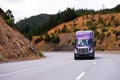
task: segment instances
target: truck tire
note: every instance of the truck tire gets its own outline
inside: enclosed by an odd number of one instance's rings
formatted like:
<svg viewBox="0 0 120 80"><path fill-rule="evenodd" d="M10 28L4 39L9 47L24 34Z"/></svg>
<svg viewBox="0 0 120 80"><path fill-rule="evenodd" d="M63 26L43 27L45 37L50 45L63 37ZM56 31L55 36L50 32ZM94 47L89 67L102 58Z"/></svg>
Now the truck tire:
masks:
<svg viewBox="0 0 120 80"><path fill-rule="evenodd" d="M78 58L74 53L74 60L77 60Z"/></svg>
<svg viewBox="0 0 120 80"><path fill-rule="evenodd" d="M95 55L93 51L91 59L95 59Z"/></svg>

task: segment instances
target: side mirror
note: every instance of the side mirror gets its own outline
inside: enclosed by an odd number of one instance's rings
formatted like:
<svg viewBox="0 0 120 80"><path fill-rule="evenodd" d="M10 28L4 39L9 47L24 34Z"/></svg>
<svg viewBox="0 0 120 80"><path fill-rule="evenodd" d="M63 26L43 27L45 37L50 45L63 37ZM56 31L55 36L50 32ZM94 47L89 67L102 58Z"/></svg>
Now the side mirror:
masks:
<svg viewBox="0 0 120 80"><path fill-rule="evenodd" d="M96 41L94 41L93 46L96 46Z"/></svg>
<svg viewBox="0 0 120 80"><path fill-rule="evenodd" d="M75 42L72 42L72 45L75 46Z"/></svg>

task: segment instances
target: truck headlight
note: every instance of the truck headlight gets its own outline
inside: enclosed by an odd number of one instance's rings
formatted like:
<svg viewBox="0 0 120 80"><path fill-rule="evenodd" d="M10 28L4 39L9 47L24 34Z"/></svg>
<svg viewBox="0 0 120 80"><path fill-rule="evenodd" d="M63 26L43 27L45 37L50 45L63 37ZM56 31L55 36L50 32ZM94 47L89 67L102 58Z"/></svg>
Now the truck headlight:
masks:
<svg viewBox="0 0 120 80"><path fill-rule="evenodd" d="M75 53L77 53L77 49L75 47L74 52Z"/></svg>
<svg viewBox="0 0 120 80"><path fill-rule="evenodd" d="M92 53L93 53L93 48L89 48L89 52Z"/></svg>

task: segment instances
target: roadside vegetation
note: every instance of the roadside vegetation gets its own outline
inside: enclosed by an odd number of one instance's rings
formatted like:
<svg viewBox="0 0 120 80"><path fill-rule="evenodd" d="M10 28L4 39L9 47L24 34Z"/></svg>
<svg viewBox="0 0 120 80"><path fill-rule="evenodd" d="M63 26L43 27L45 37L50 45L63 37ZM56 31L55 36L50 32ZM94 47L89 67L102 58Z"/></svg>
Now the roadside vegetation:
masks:
<svg viewBox="0 0 120 80"><path fill-rule="evenodd" d="M3 56L0 54L0 61L4 60L3 59Z"/></svg>
<svg viewBox="0 0 120 80"><path fill-rule="evenodd" d="M14 17L11 10L9 9L8 9L5 14L7 15L4 15L4 19L7 24L12 27L13 25L14 27Z"/></svg>
<svg viewBox="0 0 120 80"><path fill-rule="evenodd" d="M33 42L38 43L43 40L43 35L40 35L39 38L38 38Z"/></svg>
<svg viewBox="0 0 120 80"><path fill-rule="evenodd" d="M45 57L43 53L40 51L39 51L38 55L41 57Z"/></svg>

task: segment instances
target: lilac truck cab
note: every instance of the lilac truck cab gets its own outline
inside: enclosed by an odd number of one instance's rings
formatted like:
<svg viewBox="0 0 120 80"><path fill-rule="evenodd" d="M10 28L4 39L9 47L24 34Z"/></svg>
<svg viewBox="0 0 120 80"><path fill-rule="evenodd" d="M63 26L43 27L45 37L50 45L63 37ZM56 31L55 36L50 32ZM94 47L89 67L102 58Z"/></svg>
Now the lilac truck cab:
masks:
<svg viewBox="0 0 120 80"><path fill-rule="evenodd" d="M94 59L95 58L94 49L94 32L92 31L77 31L76 34L75 41L73 45L74 45L74 58L75 60L79 58L86 58L84 57L88 58L87 57Z"/></svg>

